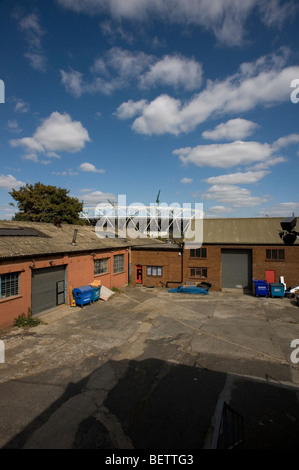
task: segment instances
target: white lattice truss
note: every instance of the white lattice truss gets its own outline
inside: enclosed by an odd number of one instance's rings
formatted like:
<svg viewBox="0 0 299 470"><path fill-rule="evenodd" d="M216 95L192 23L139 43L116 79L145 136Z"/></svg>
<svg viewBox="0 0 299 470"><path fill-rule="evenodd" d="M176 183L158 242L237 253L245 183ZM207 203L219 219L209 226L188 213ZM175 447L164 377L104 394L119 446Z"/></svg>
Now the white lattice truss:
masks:
<svg viewBox="0 0 299 470"><path fill-rule="evenodd" d="M79 216L89 221L94 220L103 227L114 229L116 226L123 229L129 226L133 230L145 232L157 231L167 233L175 229L181 232L188 230L192 220L196 220L203 219L203 210L198 208L192 209L188 203L188 207L172 206L162 205L164 206L152 205L148 206L142 205L134 205L124 206L107 204L100 204L97 206L87 206ZM200 203L196 206L202 206Z"/></svg>

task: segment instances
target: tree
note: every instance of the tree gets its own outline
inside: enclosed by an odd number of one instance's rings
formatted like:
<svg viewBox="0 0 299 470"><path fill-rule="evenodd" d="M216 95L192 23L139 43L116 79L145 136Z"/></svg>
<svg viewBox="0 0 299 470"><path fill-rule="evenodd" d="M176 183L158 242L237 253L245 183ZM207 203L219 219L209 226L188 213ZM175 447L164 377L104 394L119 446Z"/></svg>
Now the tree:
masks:
<svg viewBox="0 0 299 470"><path fill-rule="evenodd" d="M68 196L69 190L54 186L48 185L48 186L39 182L32 185L27 184L19 188L19 190L14 189L9 193L17 203L18 211L12 219L18 221L46 222L52 223L85 224L79 217L79 213L83 210L83 202L80 202L77 198Z"/></svg>

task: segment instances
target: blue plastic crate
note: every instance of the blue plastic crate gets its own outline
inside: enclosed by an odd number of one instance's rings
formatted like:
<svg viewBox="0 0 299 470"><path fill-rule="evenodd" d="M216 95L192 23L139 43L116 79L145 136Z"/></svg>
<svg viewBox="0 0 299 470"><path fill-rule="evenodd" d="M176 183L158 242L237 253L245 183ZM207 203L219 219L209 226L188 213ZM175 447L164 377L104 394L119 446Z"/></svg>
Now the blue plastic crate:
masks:
<svg viewBox="0 0 299 470"><path fill-rule="evenodd" d="M81 305L79 306L83 307L83 305L88 304L93 302L93 288L90 286L84 286L77 288L73 289L73 294L76 305Z"/></svg>

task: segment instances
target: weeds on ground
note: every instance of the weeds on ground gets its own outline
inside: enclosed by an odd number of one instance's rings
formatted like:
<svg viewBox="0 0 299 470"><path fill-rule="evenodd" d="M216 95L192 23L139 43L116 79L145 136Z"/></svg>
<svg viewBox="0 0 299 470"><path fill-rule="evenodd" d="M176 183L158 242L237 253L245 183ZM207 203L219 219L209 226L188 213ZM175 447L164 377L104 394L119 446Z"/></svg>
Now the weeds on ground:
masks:
<svg viewBox="0 0 299 470"><path fill-rule="evenodd" d="M23 313L15 319L14 324L14 326L21 327L34 327L40 324L41 322L42 321L38 318L34 318L30 315L27 316Z"/></svg>

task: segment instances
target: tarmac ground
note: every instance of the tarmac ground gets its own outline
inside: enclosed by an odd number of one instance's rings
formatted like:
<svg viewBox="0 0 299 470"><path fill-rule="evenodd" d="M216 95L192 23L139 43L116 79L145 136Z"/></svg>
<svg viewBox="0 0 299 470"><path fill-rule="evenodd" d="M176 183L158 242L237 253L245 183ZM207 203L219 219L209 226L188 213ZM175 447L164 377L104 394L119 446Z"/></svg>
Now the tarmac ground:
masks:
<svg viewBox="0 0 299 470"><path fill-rule="evenodd" d="M83 307L62 306L40 315L41 323L33 328L14 327L0 331L0 337L5 347L5 362L0 365L0 449L120 449L130 451L141 449L163 450L210 449L217 447L218 426L224 402L243 418L244 439L240 449L299 449L299 353L291 342L299 337L299 308L294 299L266 298L232 292L211 292L207 295L169 293L167 289L127 286L106 302L101 300Z"/></svg>

